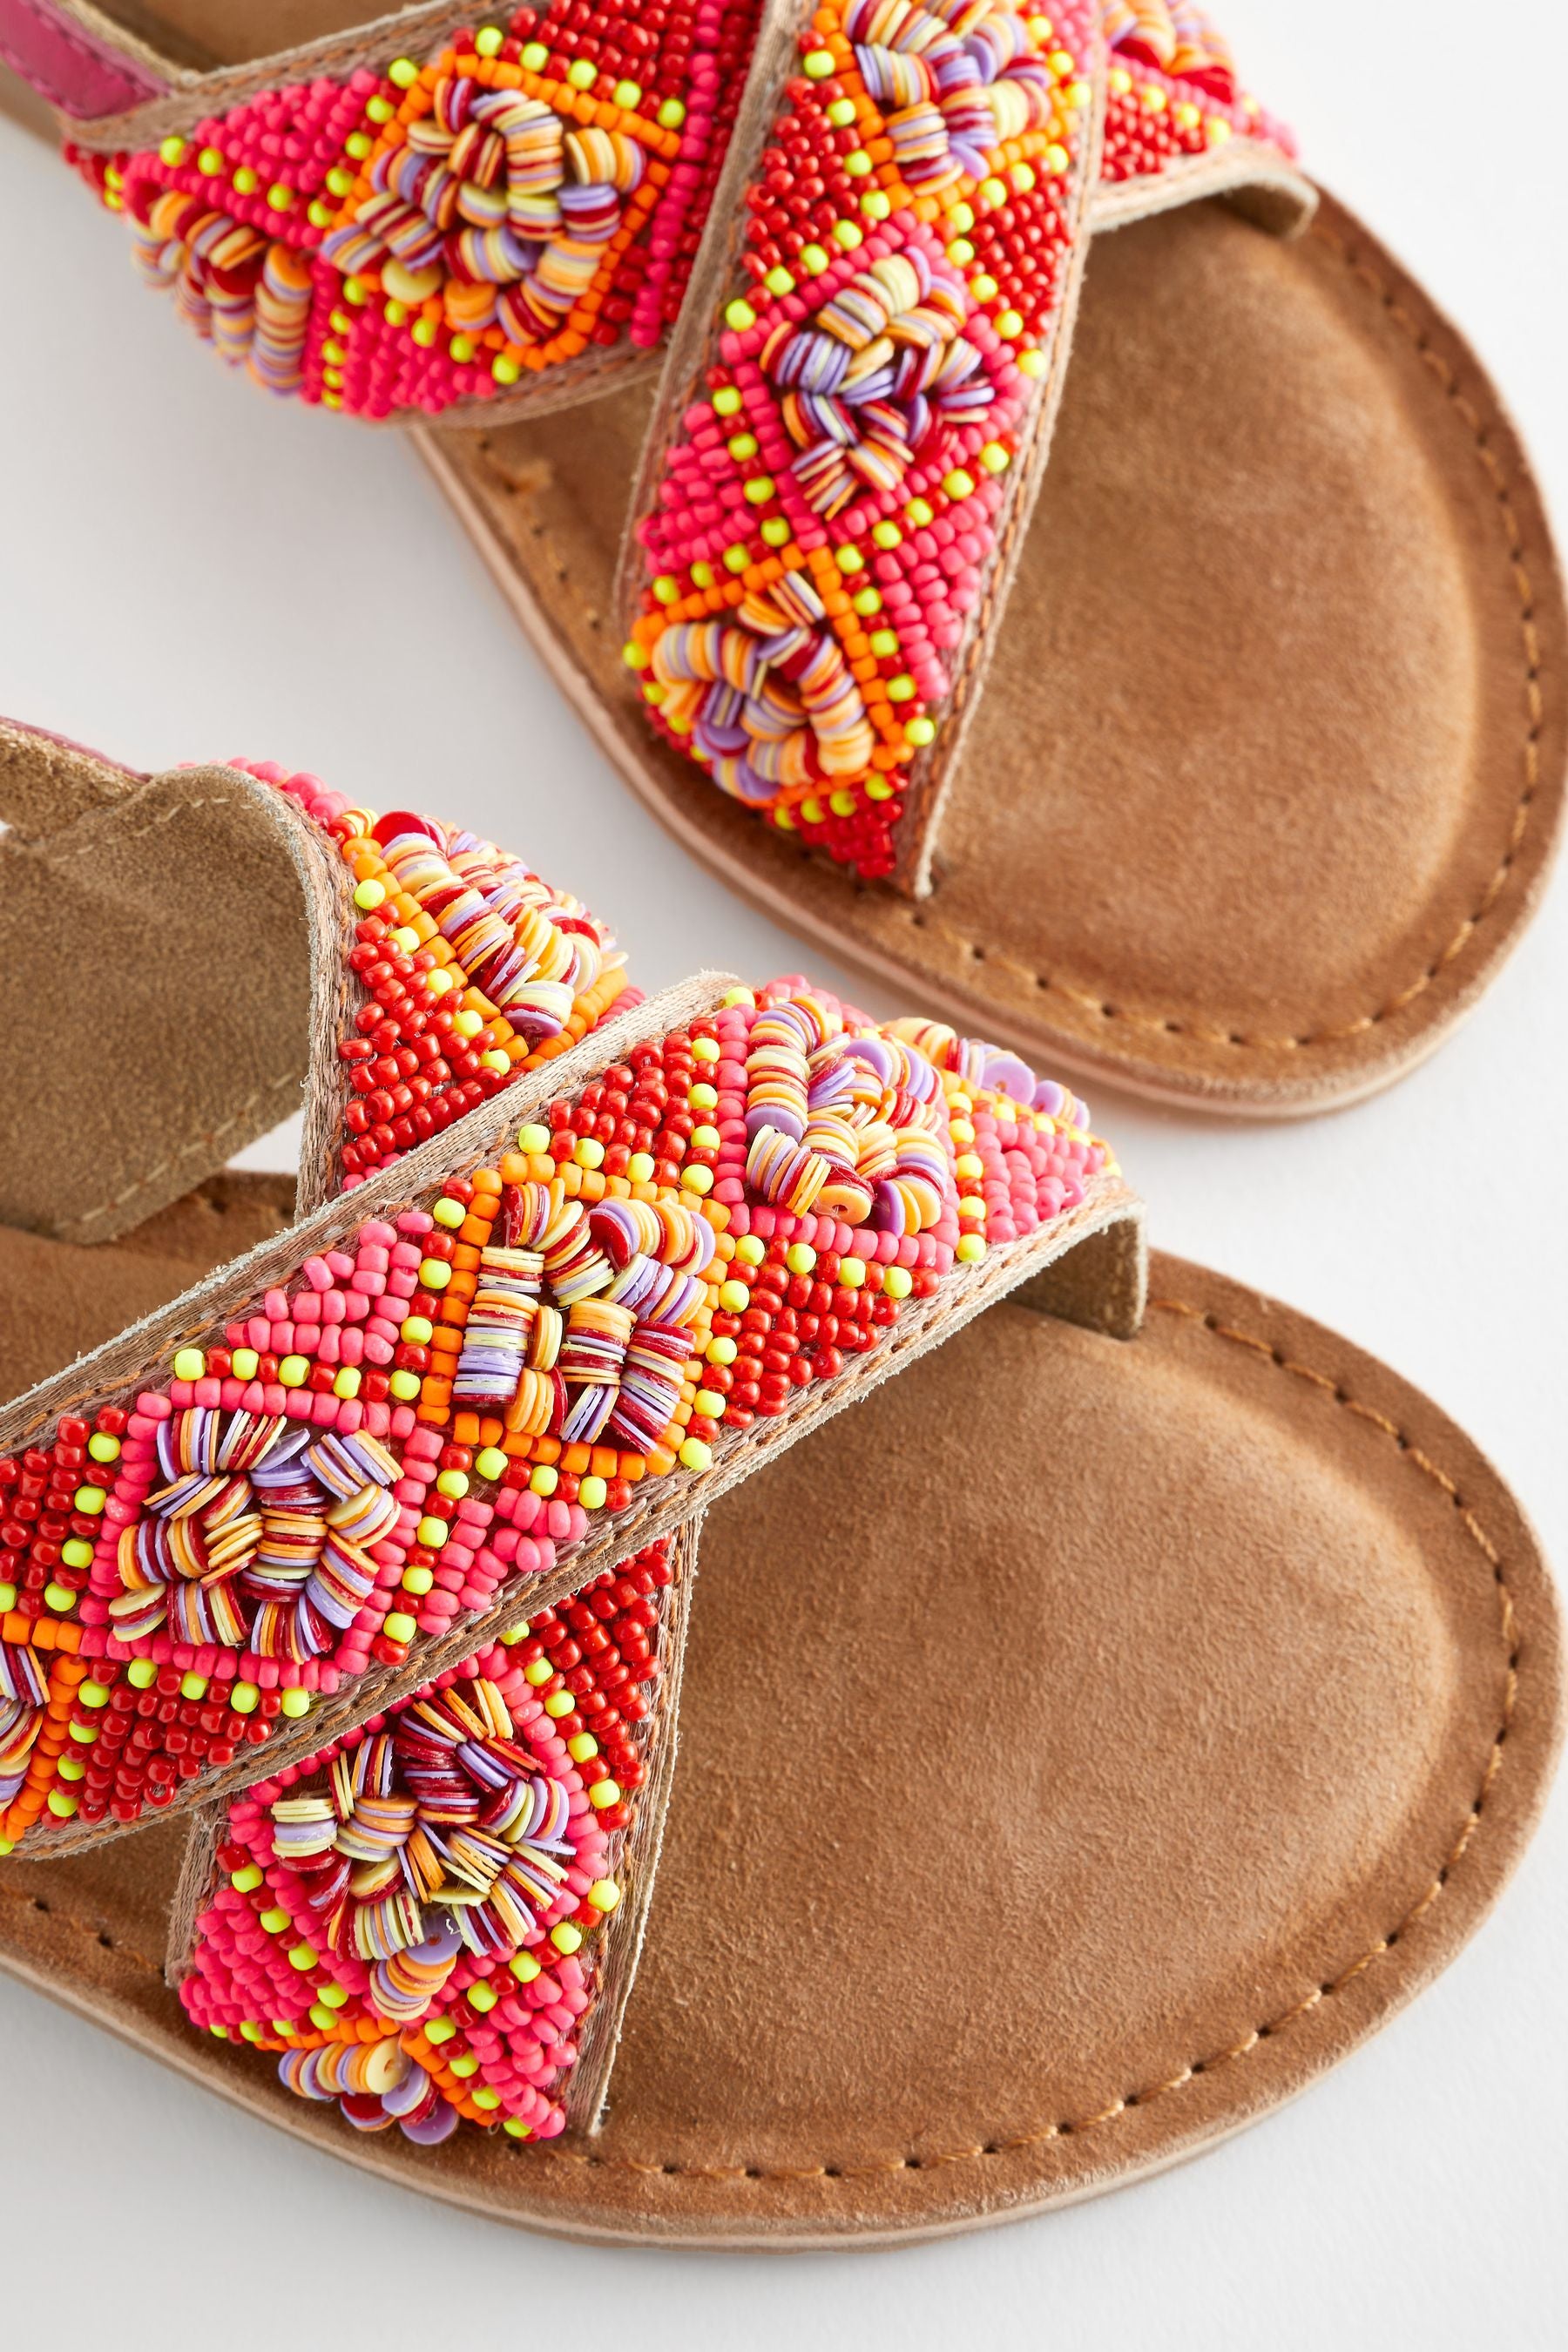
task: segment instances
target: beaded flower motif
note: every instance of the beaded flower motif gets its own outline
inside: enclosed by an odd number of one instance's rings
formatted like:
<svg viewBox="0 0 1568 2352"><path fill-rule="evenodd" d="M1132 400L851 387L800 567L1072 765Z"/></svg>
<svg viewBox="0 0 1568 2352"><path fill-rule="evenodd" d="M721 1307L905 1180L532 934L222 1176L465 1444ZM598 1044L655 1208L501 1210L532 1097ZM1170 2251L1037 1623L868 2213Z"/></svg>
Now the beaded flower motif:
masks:
<svg viewBox="0 0 1568 2352"><path fill-rule="evenodd" d="M551 106L519 90L488 89L468 76L447 73L429 94L430 111L406 123L395 144L385 133L367 168L368 190L348 219L323 240L321 254L348 276L378 268L384 291L404 305L416 306L439 294L447 323L469 335L498 322L509 344L523 348L546 341L589 291L626 214L627 201L645 184L648 158L635 136L592 126L571 128Z"/></svg>
<svg viewBox="0 0 1568 2352"><path fill-rule="evenodd" d="M1233 58L1228 46L1202 9L1169 5L1169 0L1102 0L1104 33L1110 50L1171 78L1186 81L1226 105L1234 101L1238 94Z"/></svg>
<svg viewBox="0 0 1568 2352"><path fill-rule="evenodd" d="M605 1961L589 1937L615 1914L623 1890L611 1872L631 1830L632 1810L584 1782L588 1759L600 1755L542 1642L524 1631L518 1646L495 1645L294 1770L234 1801L181 1998L195 2025L277 2052L280 2081L300 2098L337 2105L358 2130L398 2128L420 2145L439 2143L466 2117L526 2139L559 2132L579 2023L598 1989ZM592 1673L573 1677L605 1727L626 1717L618 1765L630 1789L640 1780L638 1723L646 1712L631 1685L658 1674L647 1648L611 1694ZM622 1595L657 1624L656 1596L671 1573L658 1545L593 1587L614 1589L609 1620L636 1660L637 1631L623 1631Z"/></svg>
<svg viewBox="0 0 1568 2352"><path fill-rule="evenodd" d="M142 1518L121 1530L117 1562L124 1591L108 1604L118 1637L130 1642L168 1626L176 1641L249 1650L258 1658L310 1659L329 1650L374 1588L377 1568L369 1549L397 1526L398 1507L389 1490L400 1475L398 1462L365 1430L318 1436L278 1415L250 1409L226 1414L195 1406L160 1424L156 1442L159 1468L166 1483L148 1494Z"/></svg>

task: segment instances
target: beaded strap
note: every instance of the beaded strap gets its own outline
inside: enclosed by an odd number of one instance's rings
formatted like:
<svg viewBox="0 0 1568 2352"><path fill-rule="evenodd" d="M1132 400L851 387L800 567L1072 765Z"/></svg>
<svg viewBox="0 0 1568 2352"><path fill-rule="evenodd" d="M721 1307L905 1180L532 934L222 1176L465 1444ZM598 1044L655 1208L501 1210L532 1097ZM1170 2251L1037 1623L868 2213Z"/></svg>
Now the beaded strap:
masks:
<svg viewBox="0 0 1568 2352"><path fill-rule="evenodd" d="M395 35L376 24L242 68L152 75L144 45L83 47L67 17L27 0L0 0L37 39L12 41L9 60L70 119L67 156L130 229L138 270L218 352L267 388L371 420L475 411L495 420L592 390L641 364L677 320L733 130L773 110L769 75L746 79L758 37L765 61L805 14L799 0L689 0L649 23L630 0L547 0L495 22L461 24L439 5L405 15ZM883 193L900 187L927 224L980 253L972 279L996 279L992 316L1018 313L1033 337L1063 296L1061 199L1098 139L1089 92L1111 46L1102 163L1110 217L1125 216L1134 184L1178 183L1236 133L1284 149L1284 135L1237 87L1225 45L1197 11L1117 0L1075 0L1050 17L1016 0L864 1L822 11L803 37L806 56L831 56L850 14L862 70L795 100L752 193L756 236L785 272L806 247L830 253ZM847 94L868 110L858 121L821 119ZM1018 186L1021 165L1047 183L1042 194ZM73 56L84 68L65 86L54 67Z"/></svg>
<svg viewBox="0 0 1568 2352"><path fill-rule="evenodd" d="M1246 134L1273 153L1276 128L1236 91L1228 62L1192 12L1111 7L1074 0L1042 16L1025 0L825 0L784 61L752 152L736 152L720 212L735 228L705 265L675 348L637 495L626 656L658 733L742 805L870 879L924 888L944 778L956 756L1040 476L1059 388L1097 174L1105 168L1149 208L1148 181ZM1107 28L1118 58L1107 89Z"/></svg>
<svg viewBox="0 0 1568 2352"><path fill-rule="evenodd" d="M686 0L648 25L632 0L547 0L496 22L463 25L448 9L300 50L236 76L184 77L189 89L128 120L75 126L65 153L130 230L138 270L222 356L267 388L373 421L475 409L489 417L518 413L541 391L553 402L641 365L678 313L744 84L760 0Z"/></svg>
<svg viewBox="0 0 1568 2352"><path fill-rule="evenodd" d="M301 2099L331 2104L357 2131L398 2130L419 2146L437 2145L466 2122L522 2140L554 2137L571 2119L592 2127L601 2107L647 1912L666 1799L694 1538L687 1533L649 1546L554 1609L545 1609L374 1719L249 1789L225 1808L205 1845L175 1966L181 2000L196 2029L276 2054L279 2080Z"/></svg>
<svg viewBox="0 0 1568 2352"><path fill-rule="evenodd" d="M628 986L625 957L607 928L575 898L553 889L519 858L459 828L404 811L381 815L351 806L312 775L236 760L229 767L279 791L329 836L350 880L353 918L336 1049L341 1114L335 1142L335 1175L323 1191L351 1190L522 1077L566 1053L610 1015L641 1003L641 992Z"/></svg>
<svg viewBox="0 0 1568 2352"><path fill-rule="evenodd" d="M532 1076L7 1410L0 1432L0 1657L6 1680L0 1836L69 1845L246 1784L267 1748L289 1761L690 1517L769 1451L1127 1207L1079 1102L1011 1057L919 1022L878 1026L800 982L756 992L698 982L612 1022L558 1065L563 1092ZM100 1712L121 1736L90 1757ZM158 1689L159 1705L140 1710L114 1695Z"/></svg>

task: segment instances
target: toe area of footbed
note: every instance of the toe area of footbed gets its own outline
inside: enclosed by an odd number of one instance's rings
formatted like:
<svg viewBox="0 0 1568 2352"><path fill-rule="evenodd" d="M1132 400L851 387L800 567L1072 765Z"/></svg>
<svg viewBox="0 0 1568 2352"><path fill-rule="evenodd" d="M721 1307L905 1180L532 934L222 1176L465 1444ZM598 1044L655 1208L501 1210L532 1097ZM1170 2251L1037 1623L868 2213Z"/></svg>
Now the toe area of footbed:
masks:
<svg viewBox="0 0 1568 2352"><path fill-rule="evenodd" d="M1213 2142L1282 2102L1367 2036L1450 1958L1489 1906L1527 1839L1549 1778L1561 1707L1555 1605L1531 1535L1495 1474L1427 1400L1327 1331L1197 1269L1158 1259L1145 1330L1121 1343L1005 1305L788 1454L709 1515L685 1678L680 1759L650 1927L603 2129L532 2150L468 2131L432 2152L353 2136L331 2113L289 2098L262 2061L197 2040L155 1975L161 1846L135 1838L66 1864L7 1866L0 1939L5 1962L279 2124L406 2184L512 2221L612 2239L788 2245L927 2236L1031 2211L1136 2179Z"/></svg>
<svg viewBox="0 0 1568 2352"><path fill-rule="evenodd" d="M1138 1085L1255 1111L1310 1109L1373 1090L1422 1057L1491 977L1531 909L1558 832L1564 761L1563 608L1552 543L1525 458L1475 357L1410 279L1343 210L1326 198L1308 235L1281 243L1218 203L1164 215L1096 240L1051 467L942 829L935 892L914 918L936 970Z"/></svg>
<svg viewBox="0 0 1568 2352"><path fill-rule="evenodd" d="M1564 613L1555 555L1529 466L1475 356L1394 261L1331 199L1307 236L1282 243L1215 202L1101 235L1092 247L1052 460L942 822L931 894L917 903L865 887L769 834L652 738L621 668L611 582L623 505L649 401L646 389L492 435L427 434L425 446L558 675L633 785L732 887L929 1009L1066 1070L1104 1072L1140 1090L1243 1114L1306 1113L1375 1091L1428 1053L1493 976L1539 895L1559 827L1564 765Z"/></svg>

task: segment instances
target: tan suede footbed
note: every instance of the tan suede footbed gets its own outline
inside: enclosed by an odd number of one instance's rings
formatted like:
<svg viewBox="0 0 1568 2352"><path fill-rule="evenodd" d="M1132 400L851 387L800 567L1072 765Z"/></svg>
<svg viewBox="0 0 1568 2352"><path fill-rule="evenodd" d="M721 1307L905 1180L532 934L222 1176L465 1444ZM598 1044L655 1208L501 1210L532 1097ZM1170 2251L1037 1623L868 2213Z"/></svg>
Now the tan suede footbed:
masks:
<svg viewBox="0 0 1568 2352"><path fill-rule="evenodd" d="M645 388L494 432L423 431L420 445L562 684L630 782L699 856L767 912L927 1009L1057 1066L1229 1112L1299 1113L1356 1098L1395 1078L1433 1047L1492 977L1536 899L1560 821L1564 760L1564 614L1555 558L1531 474L1488 379L1464 341L1350 215L1327 198L1306 236L1281 242L1215 201L1095 236L1055 445L985 688L942 822L932 894L919 902L866 887L767 831L651 735L624 666L611 583L649 395Z"/></svg>
<svg viewBox="0 0 1568 2352"><path fill-rule="evenodd" d="M1179 1261L1156 1257L1145 1328L1125 1342L1006 1303L721 1502L705 1523L663 1860L603 2131L531 2148L466 2130L435 2152L359 2134L280 2089L268 2060L195 2034L162 1976L183 1824L152 1829L73 1858L0 1868L0 1965L259 2115L406 2186L518 2222L607 2238L785 2246L930 2235L1065 2202L1177 2161L1278 2105L1370 2034L1453 1956L1490 1905L1527 1838L1549 1778L1562 1699L1555 1603L1533 1537L1496 1474L1436 1408L1375 1361L1296 1314ZM231 1174L97 1250L0 1232L0 1386L11 1391L283 1223L286 1181Z"/></svg>

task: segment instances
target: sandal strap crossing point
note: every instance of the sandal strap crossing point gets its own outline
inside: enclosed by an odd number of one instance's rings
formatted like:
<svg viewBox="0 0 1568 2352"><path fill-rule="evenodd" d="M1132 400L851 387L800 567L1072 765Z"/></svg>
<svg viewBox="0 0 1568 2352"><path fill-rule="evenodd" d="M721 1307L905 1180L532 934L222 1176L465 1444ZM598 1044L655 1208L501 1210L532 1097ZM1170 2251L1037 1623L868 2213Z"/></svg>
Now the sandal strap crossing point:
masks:
<svg viewBox="0 0 1568 2352"><path fill-rule="evenodd" d="M653 1881L696 1522L749 1469L1004 1294L1135 1214L1079 1102L1016 1061L918 1022L879 1028L799 982L754 992L709 979L642 1004L604 925L489 843L413 814L353 809L312 777L236 767L138 779L14 730L5 736L6 913L21 943L46 907L83 921L103 901L134 925L158 877L170 981L210 943L185 925L245 900L264 922L291 889L310 931L314 1003L307 1033L263 969L257 998L310 1054L304 1216L286 1233L22 1397L1 1417L0 1838L22 1854L80 1853L157 1816L197 1815L171 1940L171 1971L196 2023L279 2050L289 2089L344 2102L352 2122L440 2138L464 2116L528 2136L563 2128L562 2081L584 2048L586 2116L597 2114ZM141 1121L57 1034L7 1220L70 1239L106 1239L220 1162L242 1120L221 1117L152 1171L122 1181ZM205 1005L185 987L125 1003L157 1076L170 1068L169 1015L216 1033L242 942L227 939ZM68 1115L101 1191L95 1118L122 1157L105 1202L49 1198L52 1120ZM498 1963L510 1970L499 2054L475 2084L473 2046L437 2057L453 2025L491 2009ZM245 1035L195 1093L248 1086L254 1041ZM602 1959L577 1960L585 1935L609 1917ZM93 926L94 953L120 952L113 922ZM76 874L86 903L59 908L60 877Z"/></svg>

